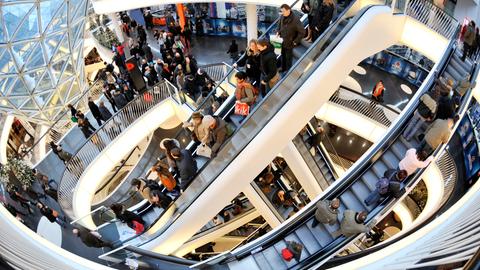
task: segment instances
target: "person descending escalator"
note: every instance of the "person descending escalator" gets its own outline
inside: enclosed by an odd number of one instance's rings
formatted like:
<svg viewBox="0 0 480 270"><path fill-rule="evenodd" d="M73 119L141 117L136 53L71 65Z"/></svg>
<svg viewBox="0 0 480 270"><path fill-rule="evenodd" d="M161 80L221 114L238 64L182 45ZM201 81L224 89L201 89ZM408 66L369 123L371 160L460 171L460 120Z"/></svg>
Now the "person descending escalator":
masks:
<svg viewBox="0 0 480 270"><path fill-rule="evenodd" d="M330 24L331 19L332 20L335 8L335 4L333 0L323 0L318 9L318 12L315 13L312 19L312 42L316 42L314 41L327 29Z"/></svg>
<svg viewBox="0 0 480 270"><path fill-rule="evenodd" d="M339 212L338 209L340 205L340 200L337 198L330 200L324 200L317 202L316 207L314 218L312 223L312 227L316 227L319 223L333 225L337 222Z"/></svg>
<svg viewBox="0 0 480 270"><path fill-rule="evenodd" d="M390 169L385 172L383 177L377 180L376 189L372 191L364 201L367 206L372 205L376 205L378 202L392 194L396 197L399 195L401 187L401 183L408 175L406 170L398 170Z"/></svg>
<svg viewBox="0 0 480 270"><path fill-rule="evenodd" d="M365 233L369 232L374 225L374 222L368 225L364 224L367 217L367 212L363 211L359 212L352 210L346 209L343 214L343 218L341 222L340 229L331 234L335 237L342 235L349 237L353 236L360 233Z"/></svg>
<svg viewBox="0 0 480 270"><path fill-rule="evenodd" d="M304 37L305 31L303 25L298 17L294 13L291 8L288 4L284 4L280 6L281 16L277 30L277 35L281 37L283 40L281 47L281 58L282 72L287 72L291 68L293 60L293 48L299 45L301 41Z"/></svg>
<svg viewBox="0 0 480 270"><path fill-rule="evenodd" d="M271 90L280 79L277 69L277 64L276 55L273 47L267 39L260 39L257 44L257 47L260 52L260 61L261 77L261 81L260 90L263 97L265 97L267 93Z"/></svg>
<svg viewBox="0 0 480 270"><path fill-rule="evenodd" d="M155 190L150 190L150 201L153 205L164 209L165 211L171 203L172 201L172 199L168 196L163 193L158 189L153 189Z"/></svg>
<svg viewBox="0 0 480 270"><path fill-rule="evenodd" d="M189 151L185 149L175 148L171 150L171 154L174 160L179 173L179 179L181 190L184 191L188 186L195 176L197 171L197 164L195 160Z"/></svg>
<svg viewBox="0 0 480 270"><path fill-rule="evenodd" d="M114 248L112 244L102 240L102 237L98 232L94 231L89 231L85 229L80 229L76 228L72 230L72 233L81 239L81 240L87 247L100 248L104 247L108 247L112 249Z"/></svg>
<svg viewBox="0 0 480 270"><path fill-rule="evenodd" d="M376 83L373 89L371 98L375 101L383 104L384 98L383 99L385 88L383 82L383 80L380 80L380 81Z"/></svg>
<svg viewBox="0 0 480 270"><path fill-rule="evenodd" d="M110 208L114 213L116 218L122 222L127 224L127 226L133 229L138 232L139 231L143 231L143 228L145 224L145 221L138 215L132 212L125 209L123 205L117 203L111 205Z"/></svg>

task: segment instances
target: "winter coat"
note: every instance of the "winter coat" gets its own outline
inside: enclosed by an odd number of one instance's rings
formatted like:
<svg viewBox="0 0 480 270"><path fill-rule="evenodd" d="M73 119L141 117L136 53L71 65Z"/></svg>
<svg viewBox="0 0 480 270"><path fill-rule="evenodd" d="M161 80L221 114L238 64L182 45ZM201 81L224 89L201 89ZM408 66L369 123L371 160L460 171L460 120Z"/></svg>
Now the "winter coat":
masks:
<svg viewBox="0 0 480 270"><path fill-rule="evenodd" d="M128 103L128 102L123 94L118 94L116 93L113 97L114 100L116 105L121 109L127 105Z"/></svg>
<svg viewBox="0 0 480 270"><path fill-rule="evenodd" d="M209 141L214 144L211 147L212 152L217 153L223 143L227 137L228 130L227 129L227 124L224 120L217 116L213 116L216 121L216 126L212 131L211 129L209 135L210 139Z"/></svg>
<svg viewBox="0 0 480 270"><path fill-rule="evenodd" d="M95 118L101 118L101 113L98 106L92 101L90 101L88 102L88 106L90 110L90 111L94 117Z"/></svg>
<svg viewBox="0 0 480 270"><path fill-rule="evenodd" d="M241 67L246 66L246 73L248 77L252 80L253 79L258 80L260 76L261 72L260 67L260 56L258 53L257 55L253 54L253 51L249 50L250 51L246 54L245 54L238 60L237 65Z"/></svg>
<svg viewBox="0 0 480 270"><path fill-rule="evenodd" d="M176 166L179 172L180 176L182 189L184 190L189 181L192 180L195 175L197 171L197 166L196 162L188 150L182 149L181 151L181 155L180 159L175 160Z"/></svg>
<svg viewBox="0 0 480 270"><path fill-rule="evenodd" d="M470 46L473 46L475 42L475 39L476 35L474 27L473 27L470 25L468 25L464 34L464 42Z"/></svg>
<svg viewBox="0 0 480 270"><path fill-rule="evenodd" d="M315 16L318 12L319 8L322 3L322 1L320 0L303 0L303 4L307 5L309 7L308 14L308 15L313 16Z"/></svg>
<svg viewBox="0 0 480 270"><path fill-rule="evenodd" d="M246 103L251 106L255 102L256 98L254 92L253 87L250 83L246 82L242 82L244 83L237 83L237 86L235 92L236 100L243 103Z"/></svg>
<svg viewBox="0 0 480 270"><path fill-rule="evenodd" d="M112 117L112 115L110 111L109 111L107 107L103 106L99 106L99 110L102 118L105 122L106 121Z"/></svg>
<svg viewBox="0 0 480 270"><path fill-rule="evenodd" d="M412 148L408 150L407 151L404 158L400 161L398 167L402 170L408 171L407 172L407 174L410 175L414 173L417 169L427 167L433 159L431 155L427 160L423 161L418 160L417 156L417 152L416 149Z"/></svg>
<svg viewBox="0 0 480 270"><path fill-rule="evenodd" d="M150 194L151 196L155 195L159 197L159 200L155 205L164 209L168 209L167 208L170 204L172 201L172 199L168 196L164 194L159 190L152 190Z"/></svg>
<svg viewBox="0 0 480 270"><path fill-rule="evenodd" d="M128 224L129 228L130 227L133 225L133 221L135 221L142 224L142 225L145 224L145 221L138 215L130 211L126 210L125 210L119 215L115 217L120 220L122 222Z"/></svg>
<svg viewBox="0 0 480 270"><path fill-rule="evenodd" d="M447 143L450 135L450 129L448 125L448 120L438 119L437 118L430 126L427 130L425 134L425 138L424 138L427 143L432 149L436 149L439 145L443 143Z"/></svg>
<svg viewBox="0 0 480 270"><path fill-rule="evenodd" d="M455 115L455 103L453 99L448 96L441 96L438 101L438 104L436 118L439 119L444 119L453 118Z"/></svg>
<svg viewBox="0 0 480 270"><path fill-rule="evenodd" d="M276 55L275 55L273 46L270 43L265 50L260 53L260 65L262 73L264 77L264 81L267 82L269 81L277 75L277 66Z"/></svg>
<svg viewBox="0 0 480 270"><path fill-rule="evenodd" d="M326 29L330 23L333 17L334 11L334 5L330 5L323 3L322 3L319 8L318 13L317 11L313 17L313 21L312 24L320 30Z"/></svg>
<svg viewBox="0 0 480 270"><path fill-rule="evenodd" d="M172 175L168 175L168 176L153 170L151 171L157 173L157 175L160 181L163 185L168 191L173 191L173 190L176 186L176 181L173 177Z"/></svg>
<svg viewBox="0 0 480 270"><path fill-rule="evenodd" d="M291 11L290 15L286 17L282 15L279 23L278 32L283 39L282 46L284 48L293 48L300 43L304 36L305 32L303 25L298 17Z"/></svg>
<svg viewBox="0 0 480 270"><path fill-rule="evenodd" d="M323 200L325 201L320 201L316 204L315 219L319 222L323 224L327 224L334 225L337 221L338 215L338 211L337 209L333 209L330 207L331 201L327 200Z"/></svg>
<svg viewBox="0 0 480 270"><path fill-rule="evenodd" d="M361 233L365 233L369 231L370 229L365 224L361 224L357 223L356 218L355 220L356 212L352 210L345 210L344 212L342 221L340 227L341 233L347 237L348 237Z"/></svg>

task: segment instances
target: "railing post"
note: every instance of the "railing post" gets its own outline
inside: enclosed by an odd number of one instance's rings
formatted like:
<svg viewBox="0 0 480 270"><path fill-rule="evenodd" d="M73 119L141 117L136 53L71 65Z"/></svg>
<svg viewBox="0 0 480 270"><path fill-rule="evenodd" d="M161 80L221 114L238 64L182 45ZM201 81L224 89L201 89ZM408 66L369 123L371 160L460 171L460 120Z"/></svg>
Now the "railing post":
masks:
<svg viewBox="0 0 480 270"><path fill-rule="evenodd" d="M391 9L393 14L395 12L395 8L397 1L398 0L393 0L391 4Z"/></svg>

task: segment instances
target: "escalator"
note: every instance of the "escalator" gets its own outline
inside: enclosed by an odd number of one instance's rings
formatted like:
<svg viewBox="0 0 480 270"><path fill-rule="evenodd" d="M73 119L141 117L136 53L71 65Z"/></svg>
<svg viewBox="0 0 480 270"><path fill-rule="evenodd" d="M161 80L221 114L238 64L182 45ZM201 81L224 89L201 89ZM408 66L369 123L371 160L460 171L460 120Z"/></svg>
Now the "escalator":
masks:
<svg viewBox="0 0 480 270"><path fill-rule="evenodd" d="M221 255L206 262L194 265L199 268L214 269L299 269L318 268L324 262L354 240L358 236L336 238L332 236L333 232L340 228L338 223L332 226L320 224L312 229L311 223L314 216L315 209L312 204L293 220L278 228L255 242L236 251ZM388 132L381 142L368 152L354 169L347 172L342 182L327 191L319 200L338 198L341 200L340 213L347 209L369 212L367 222L374 222L377 217L390 211L398 200L387 198L375 207L365 205L364 200L375 187L375 183L388 168L397 168L399 162L403 157L407 149L419 145L417 140L407 142L401 135L407 123L419 102L416 98L407 108L395 125ZM455 49L453 40L438 67L443 77L453 75L455 79L460 77L452 74L461 74L467 72L477 77L479 67L474 67L470 61L460 62L456 61L461 52ZM286 247L286 241L295 241L304 245L301 259L288 262L282 259L281 250ZM425 169L422 169L402 182L407 189L412 188L419 180ZM463 115L467 107L471 93L463 97L458 114ZM433 91L434 79L433 75L426 83L423 93L427 90ZM433 155L439 155L440 147ZM417 97L422 93L418 93Z"/></svg>
<svg viewBox="0 0 480 270"><path fill-rule="evenodd" d="M316 133L316 131L308 125L307 125L305 134L299 134L293 139L293 143L309 168L320 186L322 190L326 190L335 180L338 176L334 170L333 166L330 162L327 157L328 153L325 153L320 146L312 146L307 143L308 138ZM312 151L314 151L314 155L312 155L311 148L316 148Z"/></svg>
<svg viewBox="0 0 480 270"><path fill-rule="evenodd" d="M197 165L200 168L196 178L192 181L184 193L177 199L173 205L164 211L158 220L165 220L162 227L154 225L147 233L153 239L159 236L177 220L185 210L192 206L194 202L208 187L217 177L236 157L242 150L262 129L268 122L296 92L315 69L335 47L349 31L368 9L362 9L355 18L350 20L355 14L354 10L361 8L360 3L352 2L349 7L342 13L337 18L317 41L307 50L303 56L268 95L260 102L249 116L236 130L232 137L225 143L215 158L210 160L202 157L196 157ZM220 109L214 114L227 120L233 115L234 99L229 99L222 105L225 109ZM182 147L188 147L190 133L183 131L175 137L180 142ZM149 241L135 242L145 247L149 246ZM290 84L296 81L300 82L294 87ZM298 70L309 70L299 74ZM202 110L205 103L196 110ZM332 35L339 32L338 36ZM345 24L345 20L351 23ZM228 80L232 74L228 74ZM169 213L167 217L164 213ZM193 152L194 148L189 150Z"/></svg>

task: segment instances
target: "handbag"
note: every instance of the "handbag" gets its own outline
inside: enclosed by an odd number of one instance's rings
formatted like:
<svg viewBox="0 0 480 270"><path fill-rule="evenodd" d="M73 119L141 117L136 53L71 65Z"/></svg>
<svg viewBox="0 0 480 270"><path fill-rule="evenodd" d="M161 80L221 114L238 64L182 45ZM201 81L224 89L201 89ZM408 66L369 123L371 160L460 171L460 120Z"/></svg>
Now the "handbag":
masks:
<svg viewBox="0 0 480 270"><path fill-rule="evenodd" d="M144 230L144 225L134 220L133 222L132 220L132 229L134 229L136 234L141 234Z"/></svg>
<svg viewBox="0 0 480 270"><path fill-rule="evenodd" d="M247 103L237 102L235 104L235 109L234 114L239 115L247 116L249 113L250 107Z"/></svg>
<svg viewBox="0 0 480 270"><path fill-rule="evenodd" d="M201 144L197 147L196 154L202 156L209 158L211 158L211 156L212 152L210 147L204 144Z"/></svg>
<svg viewBox="0 0 480 270"><path fill-rule="evenodd" d="M151 102L153 99L153 95L151 93L147 92L146 91L143 95L143 97L144 101L149 102Z"/></svg>
<svg viewBox="0 0 480 270"><path fill-rule="evenodd" d="M71 119L72 122L77 123L78 122L78 118L74 116L72 116Z"/></svg>

